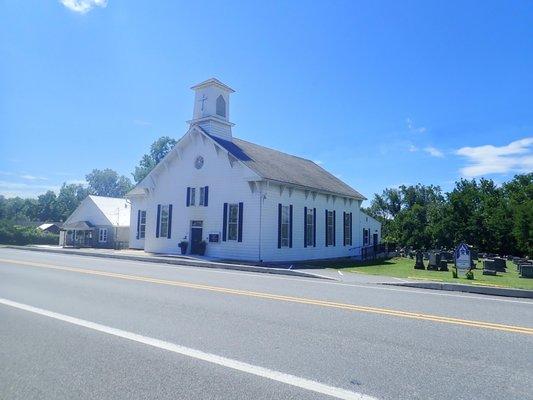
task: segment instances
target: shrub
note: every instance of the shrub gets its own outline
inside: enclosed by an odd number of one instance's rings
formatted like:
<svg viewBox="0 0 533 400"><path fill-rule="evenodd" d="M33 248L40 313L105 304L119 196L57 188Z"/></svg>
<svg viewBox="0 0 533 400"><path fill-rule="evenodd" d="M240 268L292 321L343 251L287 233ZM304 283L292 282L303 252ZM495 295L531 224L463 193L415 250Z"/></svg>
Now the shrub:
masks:
<svg viewBox="0 0 533 400"><path fill-rule="evenodd" d="M0 221L0 243L3 244L19 245L36 244L58 244L59 240L59 236L54 234L45 233L34 227L26 227L14 225L8 221Z"/></svg>

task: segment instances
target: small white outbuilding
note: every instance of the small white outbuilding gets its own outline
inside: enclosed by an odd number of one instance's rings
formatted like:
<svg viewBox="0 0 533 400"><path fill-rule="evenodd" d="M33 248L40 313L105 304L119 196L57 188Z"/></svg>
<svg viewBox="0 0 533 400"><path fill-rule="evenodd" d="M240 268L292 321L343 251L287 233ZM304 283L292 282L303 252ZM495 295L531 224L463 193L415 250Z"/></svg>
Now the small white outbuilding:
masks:
<svg viewBox="0 0 533 400"><path fill-rule="evenodd" d="M66 220L61 228L59 245L66 247L93 247L106 248L127 247L129 238L130 216L130 205L127 199L88 195Z"/></svg>

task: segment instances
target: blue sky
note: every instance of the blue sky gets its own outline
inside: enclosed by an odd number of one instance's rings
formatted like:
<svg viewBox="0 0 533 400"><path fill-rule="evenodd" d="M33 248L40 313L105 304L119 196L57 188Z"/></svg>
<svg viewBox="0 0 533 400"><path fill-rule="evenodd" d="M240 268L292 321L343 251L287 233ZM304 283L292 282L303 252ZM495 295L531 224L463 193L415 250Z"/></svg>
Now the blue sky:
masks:
<svg viewBox="0 0 533 400"><path fill-rule="evenodd" d="M235 89L230 110L235 136L316 161L370 198L387 187L414 183L437 184L448 190L458 178L486 176L502 183L518 172L533 171L533 2L325 1L214 1L53 0L27 1L0 0L0 194L33 196L64 182L80 182L92 168L112 168L128 176L154 140L164 134L178 138L187 131L186 121L191 118L193 101L192 85L213 76Z"/></svg>

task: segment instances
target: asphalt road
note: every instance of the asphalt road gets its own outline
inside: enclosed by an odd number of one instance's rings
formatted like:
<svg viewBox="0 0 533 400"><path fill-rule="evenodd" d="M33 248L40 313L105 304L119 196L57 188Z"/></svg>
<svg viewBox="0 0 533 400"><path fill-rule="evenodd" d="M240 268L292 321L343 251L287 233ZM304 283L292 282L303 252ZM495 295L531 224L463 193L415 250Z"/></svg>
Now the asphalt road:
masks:
<svg viewBox="0 0 533 400"><path fill-rule="evenodd" d="M329 399L333 398L388 399L533 399L533 302L528 300L388 287L371 284L346 284L312 279L154 264L138 262L0 249L0 399Z"/></svg>

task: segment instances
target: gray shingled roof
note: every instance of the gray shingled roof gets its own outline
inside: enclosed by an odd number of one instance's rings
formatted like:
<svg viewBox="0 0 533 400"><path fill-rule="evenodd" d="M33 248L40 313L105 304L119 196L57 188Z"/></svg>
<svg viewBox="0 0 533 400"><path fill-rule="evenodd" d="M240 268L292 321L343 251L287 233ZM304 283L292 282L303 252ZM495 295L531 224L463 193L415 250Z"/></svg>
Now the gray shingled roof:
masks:
<svg viewBox="0 0 533 400"><path fill-rule="evenodd" d="M257 173L263 178L284 183L292 184L312 189L329 192L334 194L361 199L365 199L365 197L355 190L310 160L288 154L235 138L231 141L226 140L210 135L209 136L223 147L235 157Z"/></svg>

